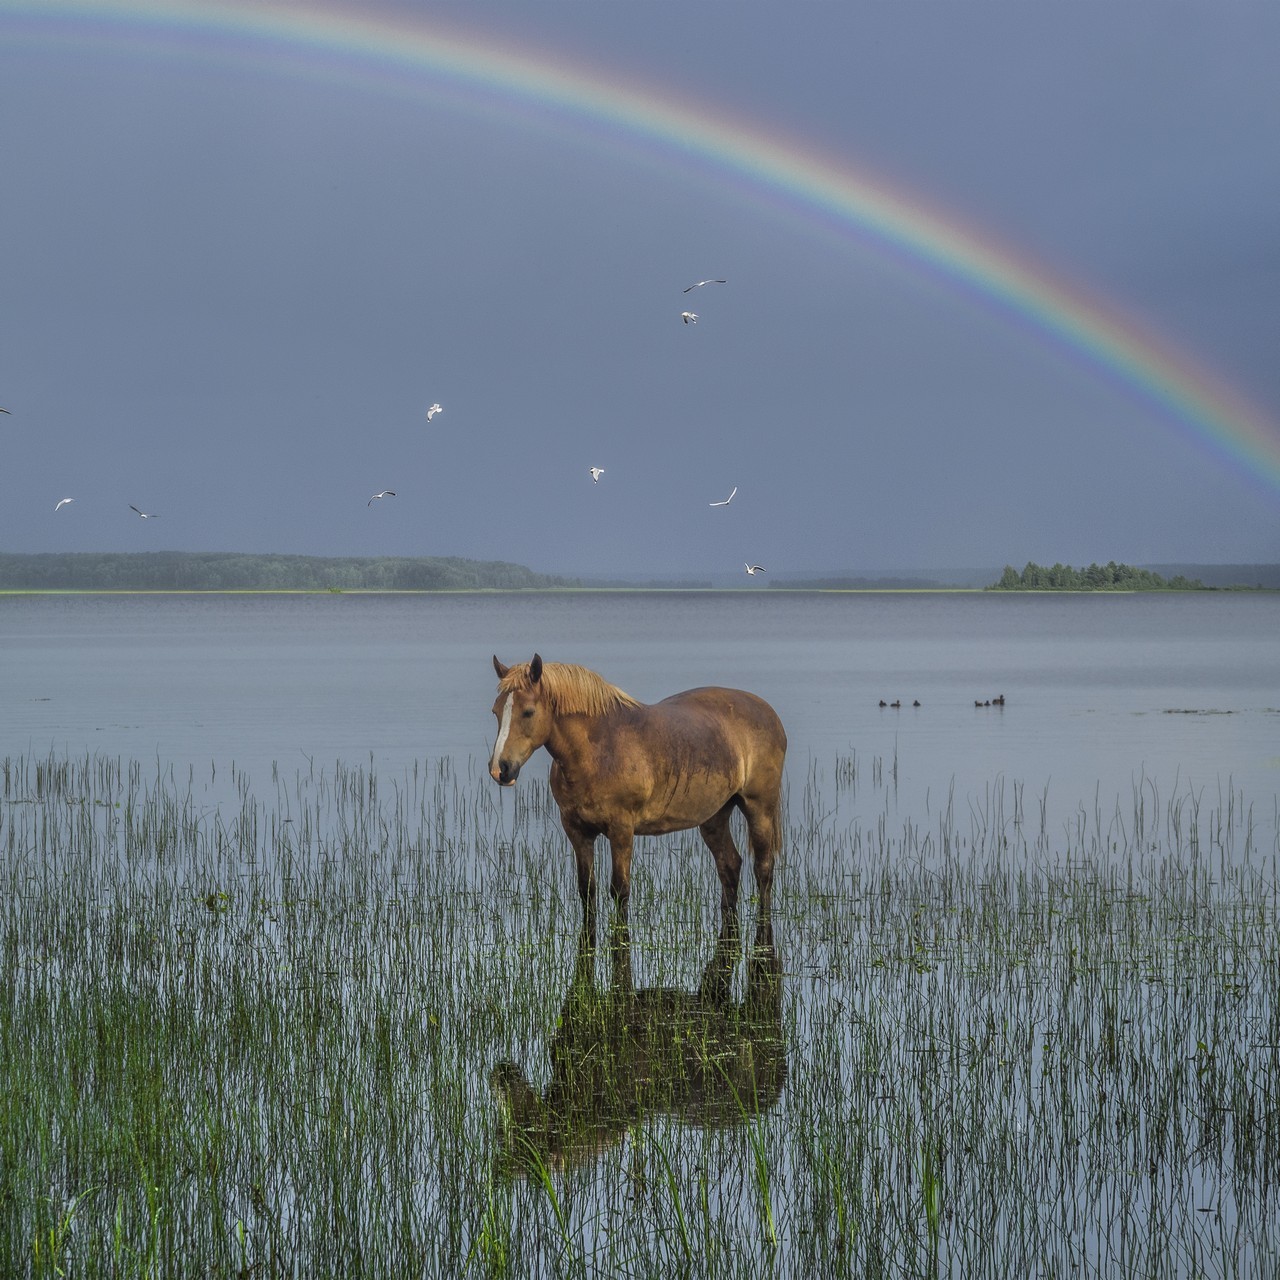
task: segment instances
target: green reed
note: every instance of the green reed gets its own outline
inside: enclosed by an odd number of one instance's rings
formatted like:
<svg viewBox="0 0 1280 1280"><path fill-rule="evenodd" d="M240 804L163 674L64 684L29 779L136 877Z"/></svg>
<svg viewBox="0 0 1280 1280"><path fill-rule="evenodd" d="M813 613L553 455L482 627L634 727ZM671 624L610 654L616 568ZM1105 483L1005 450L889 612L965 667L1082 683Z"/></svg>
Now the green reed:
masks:
<svg viewBox="0 0 1280 1280"><path fill-rule="evenodd" d="M572 861L545 781L500 793L476 763L430 762L396 778L340 762L256 786L234 766L179 777L161 763L27 756L0 761L0 1275L738 1276L1268 1276L1276 1273L1280 1136L1280 966L1275 836L1236 791L1164 795L1145 778L1118 799L1097 794L1055 819L1046 798L999 779L973 798L941 790L920 814L899 812L895 762L837 760L832 783L816 764L793 791L774 911L782 999L762 1010L749 1001L750 918L725 1002L683 1000L711 971L717 931L715 874L695 832L642 844L636 861L630 945L635 987L665 989L651 1005L619 991L605 947L583 977ZM499 1062L527 1077L530 1109L549 1097L571 1051L598 1117L504 1119L489 1078ZM787 1074L777 1099L732 1083L766 1075L779 1051Z"/></svg>

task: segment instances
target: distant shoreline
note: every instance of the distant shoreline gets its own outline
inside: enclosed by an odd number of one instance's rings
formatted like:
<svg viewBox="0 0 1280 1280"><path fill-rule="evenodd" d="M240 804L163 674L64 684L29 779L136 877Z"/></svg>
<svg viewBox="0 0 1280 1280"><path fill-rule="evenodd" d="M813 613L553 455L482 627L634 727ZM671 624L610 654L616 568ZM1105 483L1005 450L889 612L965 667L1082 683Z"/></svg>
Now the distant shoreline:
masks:
<svg viewBox="0 0 1280 1280"><path fill-rule="evenodd" d="M0 587L0 596L226 596L235 595L258 596L372 596L497 595L680 594L688 595L711 594L765 595L832 594L898 595L916 594L982 595L985 589L976 587L826 588L776 586L766 592L758 588L720 586L660 587L638 586L407 588L60 588Z"/></svg>
<svg viewBox="0 0 1280 1280"><path fill-rule="evenodd" d="M795 570L758 581L725 570L628 578L540 573L520 564L449 557L328 557L258 553L144 551L136 552L0 553L0 595L58 594L269 595L375 594L606 593L696 594L705 592L771 595L809 593L873 595L1005 593L1010 587L1024 594L1113 594L1135 589L1181 590L1195 582L1195 589L1227 592L1280 590L1280 565L1254 564L1132 566L1111 564L1079 571L1059 564L1046 569L1031 563L1020 573L1007 566L999 582L999 571L933 569L847 572ZM1106 581L1095 585L1084 579L1090 574Z"/></svg>
<svg viewBox="0 0 1280 1280"><path fill-rule="evenodd" d="M920 587L793 587L777 584L770 589L725 586L669 587L639 586L396 588L65 588L0 587L0 597L104 597L146 596L150 597L303 596L498 596L611 595L760 595L770 598L800 595L906 596L910 595L1054 597L1069 596L1113 597L1141 595L1195 595L1202 596L1275 595L1279 589L1272 587L1235 587L1151 590L1114 589L1049 589L1008 592L979 587L928 586Z"/></svg>

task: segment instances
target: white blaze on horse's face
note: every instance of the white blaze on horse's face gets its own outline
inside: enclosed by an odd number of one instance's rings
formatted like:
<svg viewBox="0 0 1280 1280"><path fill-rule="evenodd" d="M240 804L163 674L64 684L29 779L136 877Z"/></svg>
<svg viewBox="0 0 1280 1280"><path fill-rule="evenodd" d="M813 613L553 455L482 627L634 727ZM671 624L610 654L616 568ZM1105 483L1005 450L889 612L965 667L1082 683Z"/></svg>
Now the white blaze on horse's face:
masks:
<svg viewBox="0 0 1280 1280"><path fill-rule="evenodd" d="M550 714L536 682L531 688L499 694L492 709L499 726L489 766L491 777L504 786L514 785L522 766L536 750L546 742L551 730Z"/></svg>
<svg viewBox="0 0 1280 1280"><path fill-rule="evenodd" d="M501 781L501 760L509 735L513 707L514 693L499 696L494 707L494 712L499 721L499 730L491 756L490 767L491 776L497 781Z"/></svg>

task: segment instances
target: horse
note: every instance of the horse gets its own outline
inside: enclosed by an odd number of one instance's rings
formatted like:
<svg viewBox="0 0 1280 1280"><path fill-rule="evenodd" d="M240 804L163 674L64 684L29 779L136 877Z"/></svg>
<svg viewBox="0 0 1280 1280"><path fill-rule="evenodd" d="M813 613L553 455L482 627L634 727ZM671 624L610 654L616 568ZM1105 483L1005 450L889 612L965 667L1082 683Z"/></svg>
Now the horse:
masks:
<svg viewBox="0 0 1280 1280"><path fill-rule="evenodd" d="M500 725L490 760L490 776L502 786L514 785L524 762L541 746L551 755L550 786L575 857L585 929L595 939L595 840L600 834L608 838L612 862L611 891L618 921L627 920L634 836L667 834L697 826L713 857L721 886L722 923L735 916L742 860L729 829L734 808L746 818L761 917L769 917L774 866L781 840L781 788L787 740L780 718L769 704L751 692L719 687L692 688L652 705L641 703L586 667L546 662L535 652L532 661L508 667L492 658L500 682L493 712Z"/></svg>
<svg viewBox="0 0 1280 1280"><path fill-rule="evenodd" d="M548 1048L551 1078L540 1093L514 1062L501 1062L492 1069L488 1080L502 1120L494 1167L504 1181L544 1169L561 1171L585 1165L616 1143L644 1116L663 1115L706 1129L728 1129L770 1110L780 1097L788 1074L783 1028L781 967L768 921L758 921L754 948L747 955L742 1002L733 1001L730 990L739 952L737 920L723 930L696 992L664 987L635 990L625 926L614 931L610 985L602 992L595 983L595 951L584 932L580 935L573 975Z"/></svg>

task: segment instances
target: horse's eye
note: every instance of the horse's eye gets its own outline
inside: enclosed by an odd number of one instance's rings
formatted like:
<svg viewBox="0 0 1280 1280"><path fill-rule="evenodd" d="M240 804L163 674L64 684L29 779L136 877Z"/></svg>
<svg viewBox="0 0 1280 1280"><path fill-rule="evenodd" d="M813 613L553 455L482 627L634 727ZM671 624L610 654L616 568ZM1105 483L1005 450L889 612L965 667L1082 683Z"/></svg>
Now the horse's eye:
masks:
<svg viewBox="0 0 1280 1280"><path fill-rule="evenodd" d="M530 707L523 710L522 715L523 718L532 718L534 714L534 709Z"/></svg>

